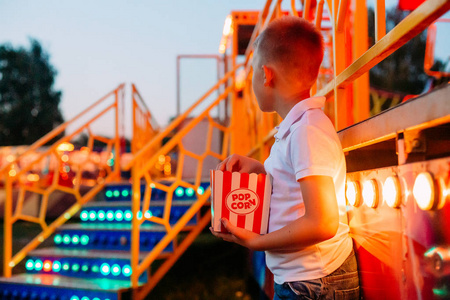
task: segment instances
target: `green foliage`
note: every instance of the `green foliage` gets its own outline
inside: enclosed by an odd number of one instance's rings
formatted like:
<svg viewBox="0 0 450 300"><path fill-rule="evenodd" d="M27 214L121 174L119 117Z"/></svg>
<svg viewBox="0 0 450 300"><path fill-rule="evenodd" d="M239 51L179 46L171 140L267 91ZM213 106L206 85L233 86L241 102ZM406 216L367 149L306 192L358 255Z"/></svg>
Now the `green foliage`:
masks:
<svg viewBox="0 0 450 300"><path fill-rule="evenodd" d="M49 61L49 56L37 40L31 39L29 50L22 47L14 49L10 44L0 45L0 146L13 145L26 145L31 144L59 125L64 122L59 106L61 99L62 93L53 88L55 77L57 73Z"/></svg>

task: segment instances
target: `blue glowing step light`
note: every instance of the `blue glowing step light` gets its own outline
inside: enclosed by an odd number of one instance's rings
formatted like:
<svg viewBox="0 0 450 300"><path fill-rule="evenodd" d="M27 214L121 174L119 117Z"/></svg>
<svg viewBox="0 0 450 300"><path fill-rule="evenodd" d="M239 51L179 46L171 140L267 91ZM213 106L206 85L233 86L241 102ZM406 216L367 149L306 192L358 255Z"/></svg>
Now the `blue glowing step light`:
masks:
<svg viewBox="0 0 450 300"><path fill-rule="evenodd" d="M120 291L129 287L129 283L122 281L113 281L107 282L103 280L70 278L58 275L32 274L15 275L10 278L2 278L0 285L0 299L5 300L120 300Z"/></svg>
<svg viewBox="0 0 450 300"><path fill-rule="evenodd" d="M128 202L122 205L106 207L107 206L95 206L95 202L94 204L84 208L80 213L80 219L82 223L91 223L114 224L128 224L132 223L133 215ZM174 201L171 208L169 222L174 225L179 219L190 207L193 201ZM152 204L158 203L144 213L138 212L137 218L140 219L144 216L148 218L152 216L160 218L163 218L164 208L164 202L160 201L153 201ZM189 221L188 225L192 225L196 224L196 217L194 217ZM143 223L149 223L147 220Z"/></svg>
<svg viewBox="0 0 450 300"><path fill-rule="evenodd" d="M105 200L110 201L131 201L131 197L132 193L131 189L131 185L125 185L110 185L104 188L104 196ZM197 196L195 190L191 188L187 188L179 186L174 190L173 200L195 200ZM157 188L152 187L152 194L151 196L152 200L164 200L166 197L166 192ZM210 184L209 182L201 183L197 190L197 194L202 195L207 188L208 188ZM148 185L142 183L140 191L142 199L144 195L145 190Z"/></svg>
<svg viewBox="0 0 450 300"><path fill-rule="evenodd" d="M56 247L67 249L87 249L122 250L126 251L130 250L131 240L131 227L126 225L101 226L96 226L93 224L73 224L64 226L55 234L53 239ZM142 225L140 229L140 251L149 251L164 237L165 233L162 226L152 226ZM170 243L163 252L173 252L173 243Z"/></svg>
<svg viewBox="0 0 450 300"><path fill-rule="evenodd" d="M125 258L124 256L114 252L105 253L105 251L93 253L85 251L53 249L43 249L32 252L25 262L25 267L28 274L50 274L80 278L91 278L123 280L130 280L132 272L129 255ZM146 271L139 279L140 282L145 282L147 278ZM102 255L107 256L109 257L102 257Z"/></svg>

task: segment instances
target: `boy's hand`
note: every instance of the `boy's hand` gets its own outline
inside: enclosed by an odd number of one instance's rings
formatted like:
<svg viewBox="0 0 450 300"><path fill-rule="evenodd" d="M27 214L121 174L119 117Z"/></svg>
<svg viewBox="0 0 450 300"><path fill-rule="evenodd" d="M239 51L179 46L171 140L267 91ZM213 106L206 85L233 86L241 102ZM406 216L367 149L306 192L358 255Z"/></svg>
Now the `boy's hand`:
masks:
<svg viewBox="0 0 450 300"><path fill-rule="evenodd" d="M233 154L220 163L216 168L216 170L235 172L245 173L249 173L266 174L263 164L256 160L248 157L235 154Z"/></svg>
<svg viewBox="0 0 450 300"><path fill-rule="evenodd" d="M241 228L237 227L233 225L226 219L221 219L222 225L226 228L229 233L224 233L216 232L210 227L211 233L215 236L221 238L225 241L229 242L233 242L240 245L248 248L252 250L258 250L255 242L256 242L260 235L251 231Z"/></svg>

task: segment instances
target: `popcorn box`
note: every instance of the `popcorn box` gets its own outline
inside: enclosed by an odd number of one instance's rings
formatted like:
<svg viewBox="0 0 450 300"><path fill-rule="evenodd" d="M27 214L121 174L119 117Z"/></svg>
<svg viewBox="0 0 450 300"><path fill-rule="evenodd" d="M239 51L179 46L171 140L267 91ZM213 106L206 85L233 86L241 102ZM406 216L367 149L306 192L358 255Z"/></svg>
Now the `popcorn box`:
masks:
<svg viewBox="0 0 450 300"><path fill-rule="evenodd" d="M229 172L227 171L211 170L211 207L212 217L211 221L213 230L217 232L227 232L220 222L220 218L226 218L235 226L249 230L259 234L266 234L268 227L269 207L272 187L269 177L264 174Z"/></svg>

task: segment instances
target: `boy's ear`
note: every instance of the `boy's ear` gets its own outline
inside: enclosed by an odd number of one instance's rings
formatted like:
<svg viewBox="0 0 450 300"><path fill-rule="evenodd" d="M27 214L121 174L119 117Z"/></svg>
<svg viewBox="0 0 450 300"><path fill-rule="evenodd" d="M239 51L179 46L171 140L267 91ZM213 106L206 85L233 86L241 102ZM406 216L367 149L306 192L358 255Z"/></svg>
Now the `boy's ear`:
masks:
<svg viewBox="0 0 450 300"><path fill-rule="evenodd" d="M263 68L264 76L264 86L273 86L274 72L271 68L266 66L267 65L263 65L262 68Z"/></svg>

